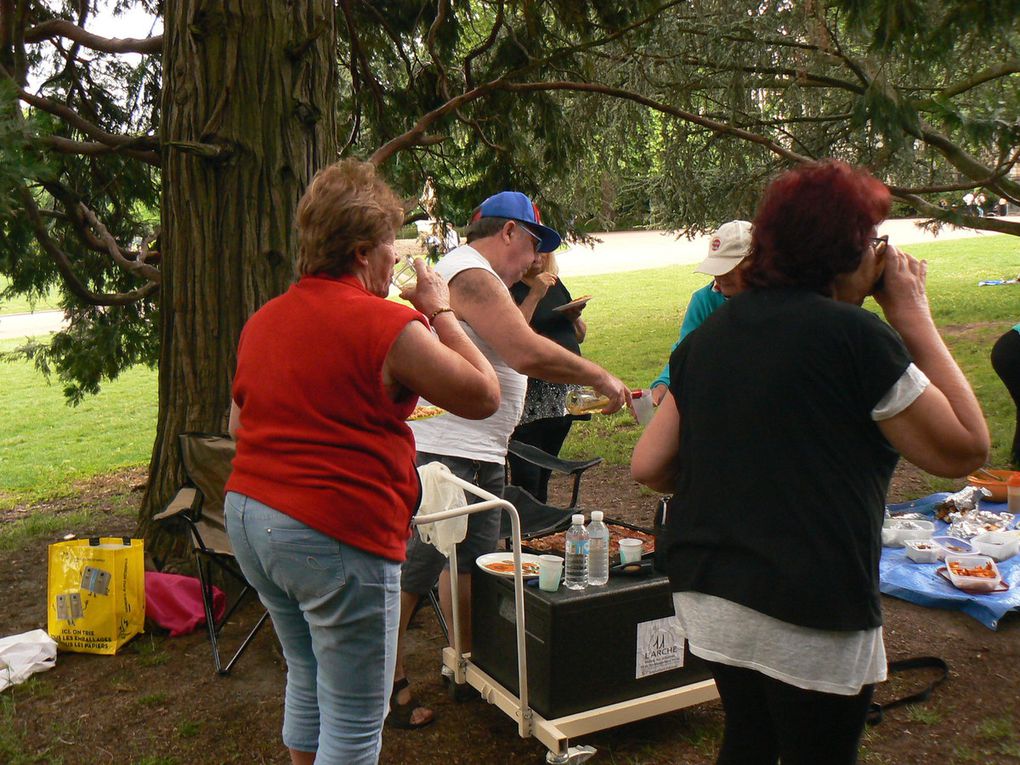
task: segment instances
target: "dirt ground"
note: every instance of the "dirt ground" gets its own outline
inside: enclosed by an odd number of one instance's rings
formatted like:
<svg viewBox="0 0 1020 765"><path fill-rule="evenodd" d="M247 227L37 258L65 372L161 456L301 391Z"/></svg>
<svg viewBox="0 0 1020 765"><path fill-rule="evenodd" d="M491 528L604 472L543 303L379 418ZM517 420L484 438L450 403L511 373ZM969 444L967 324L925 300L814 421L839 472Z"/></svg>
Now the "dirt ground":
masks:
<svg viewBox="0 0 1020 765"><path fill-rule="evenodd" d="M271 630L264 630L228 678L215 675L205 631L171 639L150 630L113 657L60 653L56 668L0 695L0 763L21 763L185 765L191 763L283 763L288 760L279 740L285 667ZM891 659L920 655L940 655L950 664L951 676L925 704L888 711L884 722L867 731L861 758L864 763L998 764L1020 762L1020 690L1016 668L1020 663L1020 621L1011 613L994 632L961 613L927 609L884 597L887 650ZM478 699L458 703L449 698L438 678L442 637L432 612L425 608L412 628L409 672L420 700L437 710L437 723L420 731L385 730L382 762L454 765L462 763L542 763L546 751L535 739L519 739L514 722L496 708ZM0 580L3 584L0 636L45 627L46 545L66 533L119 535L133 531L131 518L113 511L137 506L143 473L127 471L82 485L74 497L45 504L45 513L64 514L85 506L99 514L92 528L69 528L14 552L0 553ZM594 762L635 765L674 763L713 763L723 714L717 702L587 736L578 741L600 750ZM581 504L588 509L602 507L611 518L649 526L656 499L633 484L625 468L601 466L589 472L582 483ZM920 477L908 466L897 473L889 501L900 501L922 494ZM226 627L222 638L229 648L258 612L249 607ZM878 700L901 694L925 681L925 677L887 682L879 691ZM566 485L554 484L552 502L563 502ZM25 511L0 513L0 523L12 521Z"/></svg>

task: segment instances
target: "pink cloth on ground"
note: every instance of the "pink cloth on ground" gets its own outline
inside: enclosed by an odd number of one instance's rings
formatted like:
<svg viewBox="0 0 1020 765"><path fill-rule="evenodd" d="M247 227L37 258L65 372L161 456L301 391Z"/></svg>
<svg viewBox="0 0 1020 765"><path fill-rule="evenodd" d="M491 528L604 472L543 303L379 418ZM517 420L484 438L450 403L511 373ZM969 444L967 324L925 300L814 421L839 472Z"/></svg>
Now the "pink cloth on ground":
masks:
<svg viewBox="0 0 1020 765"><path fill-rule="evenodd" d="M200 581L194 577L159 572L145 571L146 618L161 628L169 629L171 638L191 633L206 622ZM222 618L226 609L226 596L220 588L213 586L213 611L216 622Z"/></svg>

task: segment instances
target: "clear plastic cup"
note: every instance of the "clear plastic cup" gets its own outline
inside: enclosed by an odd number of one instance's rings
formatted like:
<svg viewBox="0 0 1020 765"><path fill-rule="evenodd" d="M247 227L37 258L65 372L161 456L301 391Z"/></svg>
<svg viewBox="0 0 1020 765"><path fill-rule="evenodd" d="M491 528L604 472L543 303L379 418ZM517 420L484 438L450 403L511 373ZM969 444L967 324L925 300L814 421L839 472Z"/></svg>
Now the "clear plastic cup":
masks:
<svg viewBox="0 0 1020 765"><path fill-rule="evenodd" d="M558 590L563 569L564 561L562 557L554 555L539 555L539 588L544 591L553 592Z"/></svg>
<svg viewBox="0 0 1020 765"><path fill-rule="evenodd" d="M636 563L640 563L643 551L643 540L632 538L619 539L620 559L621 564Z"/></svg>
<svg viewBox="0 0 1020 765"><path fill-rule="evenodd" d="M416 285L417 275L414 264L413 258L407 257L395 266L391 280L393 285L400 291L413 289Z"/></svg>

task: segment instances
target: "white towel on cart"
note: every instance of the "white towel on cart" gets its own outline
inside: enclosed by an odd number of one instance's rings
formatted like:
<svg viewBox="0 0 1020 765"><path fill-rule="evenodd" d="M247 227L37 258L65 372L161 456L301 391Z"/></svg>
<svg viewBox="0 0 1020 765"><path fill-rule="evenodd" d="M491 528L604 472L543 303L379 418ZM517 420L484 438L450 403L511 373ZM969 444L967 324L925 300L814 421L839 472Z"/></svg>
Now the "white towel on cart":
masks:
<svg viewBox="0 0 1020 765"><path fill-rule="evenodd" d="M448 558L453 551L455 544L464 540L468 524L468 516L464 515L438 522L421 522L428 516L442 511L465 506L467 504L464 492L460 487L440 477L442 473L450 474L448 466L438 462L433 462L418 467L422 488L422 500L416 516L418 533L424 542L432 544L440 552Z"/></svg>

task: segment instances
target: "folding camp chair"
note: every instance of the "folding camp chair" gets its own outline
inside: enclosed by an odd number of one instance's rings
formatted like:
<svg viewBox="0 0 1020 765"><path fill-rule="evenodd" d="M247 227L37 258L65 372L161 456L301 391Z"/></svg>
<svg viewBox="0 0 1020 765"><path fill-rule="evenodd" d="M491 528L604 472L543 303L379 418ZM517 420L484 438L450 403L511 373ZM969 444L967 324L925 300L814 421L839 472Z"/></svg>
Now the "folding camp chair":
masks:
<svg viewBox="0 0 1020 765"><path fill-rule="evenodd" d="M161 522L185 522L189 531L202 591L207 626L216 672L221 675L228 674L270 616L267 611L263 613L231 658L224 664L220 654L219 635L227 621L254 590L246 581L235 559L224 522L224 489L231 470L231 461L235 452L235 442L226 434L185 433L179 436L182 461L189 483L181 488L164 511L153 518ZM228 605L223 617L218 621L213 614L213 566L224 575L241 585L240 591Z"/></svg>
<svg viewBox="0 0 1020 765"><path fill-rule="evenodd" d="M509 453L540 468L564 475L573 477L572 495L568 508L574 508L578 500L580 479L585 471L603 462L603 457L598 457L589 460L575 461L565 460L550 454L535 446L511 439L508 446Z"/></svg>

